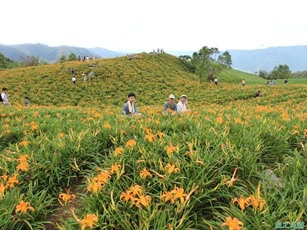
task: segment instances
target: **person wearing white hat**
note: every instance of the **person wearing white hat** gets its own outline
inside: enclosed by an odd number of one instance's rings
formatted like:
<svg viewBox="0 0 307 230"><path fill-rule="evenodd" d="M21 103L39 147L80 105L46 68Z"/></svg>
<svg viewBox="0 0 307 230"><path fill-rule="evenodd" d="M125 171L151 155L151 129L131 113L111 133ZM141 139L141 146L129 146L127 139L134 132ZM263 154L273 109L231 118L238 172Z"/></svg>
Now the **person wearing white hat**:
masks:
<svg viewBox="0 0 307 230"><path fill-rule="evenodd" d="M175 96L172 94L170 94L168 98L168 100L164 105L164 113L171 112L169 111L174 112L176 113L177 111L177 106L175 102Z"/></svg>
<svg viewBox="0 0 307 230"><path fill-rule="evenodd" d="M178 103L177 104L177 111L183 113L187 111L187 106L186 108L187 102L187 96L185 95L181 95L181 96Z"/></svg>

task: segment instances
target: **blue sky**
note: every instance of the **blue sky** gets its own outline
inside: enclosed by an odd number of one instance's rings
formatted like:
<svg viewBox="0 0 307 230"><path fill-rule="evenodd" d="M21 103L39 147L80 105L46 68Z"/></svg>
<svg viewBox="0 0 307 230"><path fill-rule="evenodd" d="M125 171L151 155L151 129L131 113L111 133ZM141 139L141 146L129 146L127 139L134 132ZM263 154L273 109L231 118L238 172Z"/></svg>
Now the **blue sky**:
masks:
<svg viewBox="0 0 307 230"><path fill-rule="evenodd" d="M101 47L117 51L149 51L153 49L162 48L166 50L197 51L203 46L216 47L221 50L228 49L256 49L274 46L307 45L307 19L306 8L307 2L303 0L206 0L146 0L114 0L110 1L98 0L26 0L11 0L1 2L1 12L0 16L1 24L0 44L42 43L53 46L68 45L90 48L95 47Z"/></svg>

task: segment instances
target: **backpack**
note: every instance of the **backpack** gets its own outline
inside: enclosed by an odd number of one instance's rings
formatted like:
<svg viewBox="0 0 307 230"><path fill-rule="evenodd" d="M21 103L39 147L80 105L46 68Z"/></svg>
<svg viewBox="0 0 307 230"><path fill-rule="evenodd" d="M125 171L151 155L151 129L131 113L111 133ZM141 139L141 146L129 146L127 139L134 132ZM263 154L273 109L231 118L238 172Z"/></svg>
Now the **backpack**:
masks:
<svg viewBox="0 0 307 230"><path fill-rule="evenodd" d="M3 102L3 99L1 94L0 97L0 102Z"/></svg>

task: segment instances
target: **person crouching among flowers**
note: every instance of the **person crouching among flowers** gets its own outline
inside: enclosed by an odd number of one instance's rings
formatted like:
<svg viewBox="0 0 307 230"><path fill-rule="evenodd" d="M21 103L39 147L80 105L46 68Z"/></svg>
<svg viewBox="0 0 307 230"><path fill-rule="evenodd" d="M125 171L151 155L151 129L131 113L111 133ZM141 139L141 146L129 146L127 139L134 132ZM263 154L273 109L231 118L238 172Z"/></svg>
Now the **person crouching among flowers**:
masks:
<svg viewBox="0 0 307 230"><path fill-rule="evenodd" d="M122 110L122 114L127 115L135 116L137 115L141 115L138 111L138 110L135 104L136 96L134 93L129 93L128 96L128 100L124 105Z"/></svg>

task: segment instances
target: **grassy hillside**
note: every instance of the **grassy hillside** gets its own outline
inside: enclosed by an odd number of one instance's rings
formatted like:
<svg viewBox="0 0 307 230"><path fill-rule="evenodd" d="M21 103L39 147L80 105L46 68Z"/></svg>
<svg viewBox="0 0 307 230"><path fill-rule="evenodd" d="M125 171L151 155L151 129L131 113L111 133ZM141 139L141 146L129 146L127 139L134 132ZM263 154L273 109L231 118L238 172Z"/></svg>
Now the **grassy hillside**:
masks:
<svg viewBox="0 0 307 230"><path fill-rule="evenodd" d="M139 59L130 61L126 58L99 60L94 63L68 63L0 72L1 86L4 81L13 94L10 107L0 106L0 229L138 229L142 230L161 229L232 229L230 225L235 224L236 229L278 229L288 221L299 230L306 222L307 176L307 130L306 126L307 112L307 85L297 84L270 86L255 84L244 87L234 84L222 83L217 85L199 82L196 76L186 72L175 58L168 55L153 56L142 54ZM162 114L162 105L169 93L188 94L190 112L183 114ZM126 99L126 94L133 90L138 94L138 106L144 116L132 117L120 115L120 110ZM81 71L92 71L91 64L97 76L86 82L81 81ZM18 104L28 91L33 104L28 108ZM71 82L68 68L76 68L79 80L75 86ZM253 98L255 90L265 91L264 96ZM245 77L249 82L255 76ZM230 71L236 75L241 73Z"/></svg>
<svg viewBox="0 0 307 230"><path fill-rule="evenodd" d="M149 104L162 103L169 94L172 93L178 96L184 93L194 97L199 100L206 97L207 92L203 91L202 95L196 94L195 88L201 88L205 89L211 87L204 83L200 83L197 76L186 72L176 57L165 54L157 55L140 54L138 59L130 60L126 57L110 59L101 59L96 61L86 62L69 62L62 64L58 64L10 70L0 72L0 85L9 88L12 96L11 101L14 104L22 102L24 96L29 96L33 104L42 105L107 105L111 104L118 105L122 104L125 100L127 93L133 91L138 95L140 104ZM228 70L219 77L219 83L228 82L233 82L237 83L242 78L246 79L247 84L258 83L263 83L264 81L256 76L233 70ZM82 72L89 73L93 70L95 77L90 78L87 82L83 82L81 75ZM68 71L73 67L77 74L77 84L73 85L71 81L71 75Z"/></svg>

